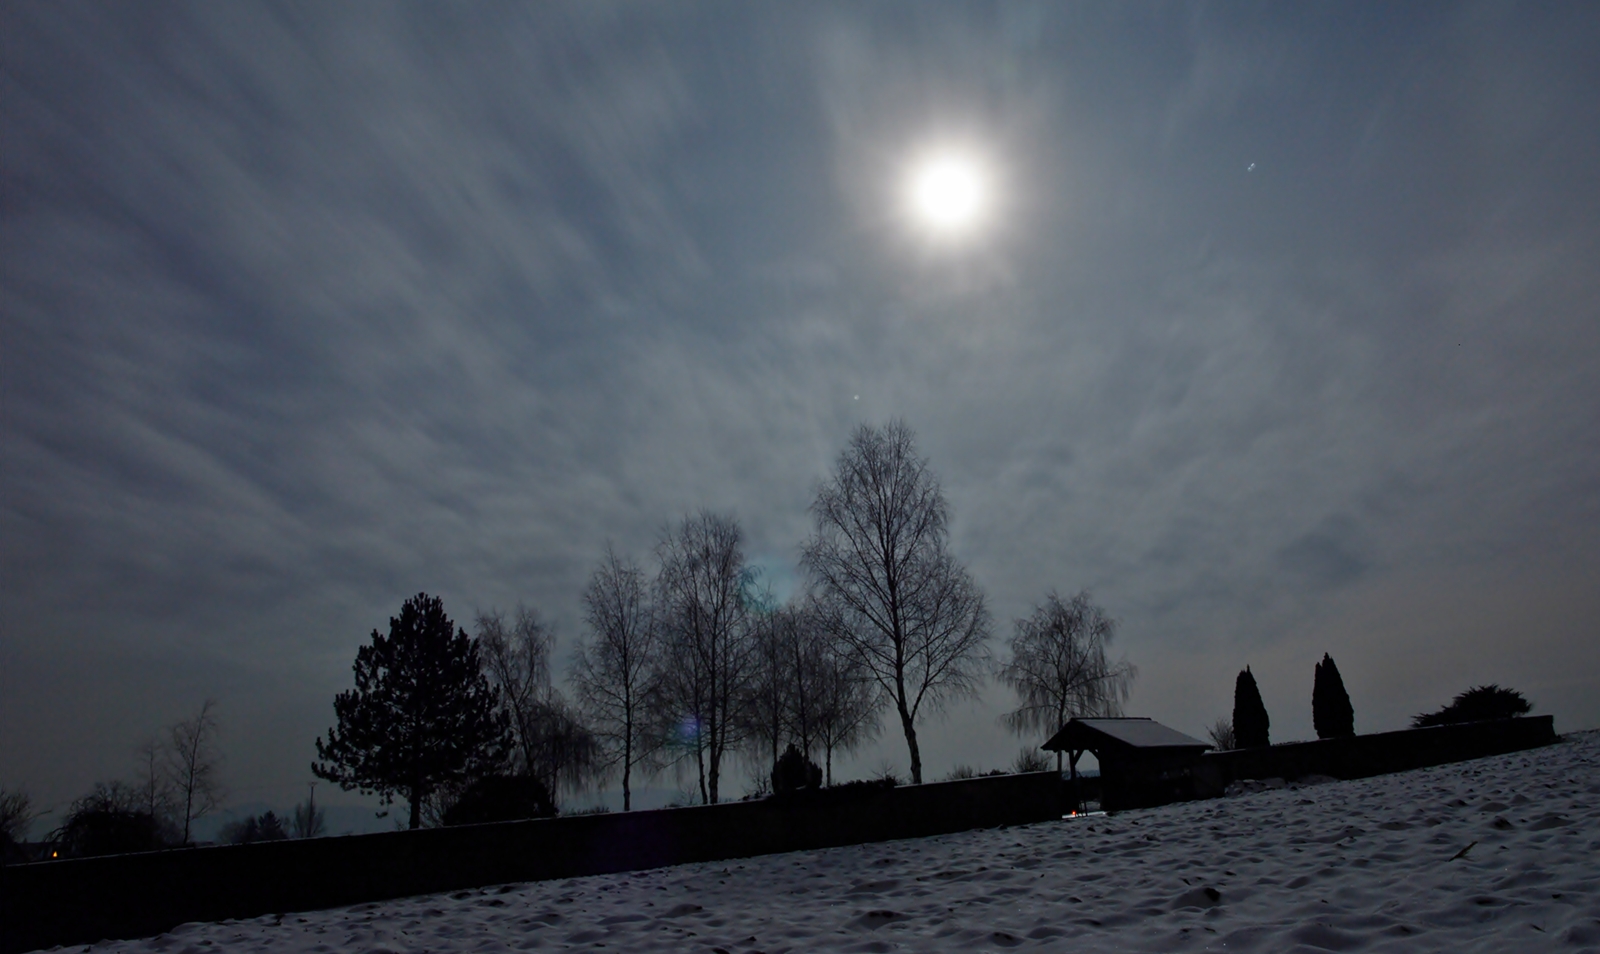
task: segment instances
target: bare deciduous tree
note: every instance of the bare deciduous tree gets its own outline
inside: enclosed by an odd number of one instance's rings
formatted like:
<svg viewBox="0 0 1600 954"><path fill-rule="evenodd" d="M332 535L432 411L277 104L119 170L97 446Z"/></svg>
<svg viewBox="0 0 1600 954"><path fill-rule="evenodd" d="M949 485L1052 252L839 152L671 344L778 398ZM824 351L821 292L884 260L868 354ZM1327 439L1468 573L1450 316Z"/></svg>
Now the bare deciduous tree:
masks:
<svg viewBox="0 0 1600 954"><path fill-rule="evenodd" d="M881 430L862 424L838 460L832 479L820 486L811 509L816 531L803 548L803 560L828 608L835 638L842 640L897 713L908 745L912 783L921 783L921 760L915 725L925 706L935 710L953 698L973 694L988 663L989 616L983 595L964 568L947 552L948 505L925 459L917 457L913 432L901 421L893 421Z"/></svg>
<svg viewBox="0 0 1600 954"><path fill-rule="evenodd" d="M216 746L217 724L214 699L207 699L193 718L182 720L169 727L166 751L166 770L175 805L174 811L182 813L182 844L189 844L192 822L216 808L224 794L219 775L221 758Z"/></svg>
<svg viewBox="0 0 1600 954"><path fill-rule="evenodd" d="M879 716L886 698L875 681L855 663L847 648L833 644L822 631L813 629L807 650L812 659L815 687L808 697L813 700L811 726L817 743L824 755L825 783L831 786L831 764L834 752L849 752L876 737L879 727Z"/></svg>
<svg viewBox="0 0 1600 954"><path fill-rule="evenodd" d="M293 837L302 839L318 837L325 833L325 811L316 807L314 791L316 782L308 783L308 802L295 805L292 812L290 833Z"/></svg>
<svg viewBox="0 0 1600 954"><path fill-rule="evenodd" d="M169 821L176 814L174 793L167 766L169 761L166 750L159 738L151 738L137 748L137 758L135 786L139 792L142 810L158 821Z"/></svg>
<svg viewBox="0 0 1600 954"><path fill-rule="evenodd" d="M783 730L796 745L801 754L809 758L818 742L819 721L821 717L821 683L823 672L821 654L827 647L827 640L808 601L790 603L774 613L774 640L778 654L773 664L784 680Z"/></svg>
<svg viewBox="0 0 1600 954"><path fill-rule="evenodd" d="M34 818L39 814L33 808L31 798L25 791L0 789L0 862L11 863L22 859L20 846L26 841Z"/></svg>
<svg viewBox="0 0 1600 954"><path fill-rule="evenodd" d="M1105 652L1115 633L1115 622L1082 591L1065 602L1052 590L1029 618L1015 620L1015 631L1010 641L1011 659L999 669L1000 678L1020 696L1020 707L1002 717L1002 722L1018 736L1039 730L1051 735L1073 717L1103 717L1120 715L1138 670L1125 660L1111 662ZM1057 752L1057 769L1061 768L1061 754Z"/></svg>
<svg viewBox="0 0 1600 954"><path fill-rule="evenodd" d="M1236 748L1236 743L1232 721L1226 717L1221 717L1216 720L1212 726L1208 728L1207 732L1214 746L1217 751L1226 751Z"/></svg>
<svg viewBox="0 0 1600 954"><path fill-rule="evenodd" d="M534 721L529 727L529 735L532 740L533 776L543 783L553 802L560 791L576 793L584 790L600 769L600 750L595 736L584 722L579 711L558 692L553 691L542 705L536 708Z"/></svg>
<svg viewBox="0 0 1600 954"><path fill-rule="evenodd" d="M592 640L580 646L573 660L572 679L580 708L595 734L603 767L620 769L625 811L631 810L631 783L634 770L645 765L653 752L656 735L649 731L649 703L655 691L655 672L659 654L656 628L642 570L633 561L622 558L608 545L599 567L594 572L583 594L586 621Z"/></svg>
<svg viewBox="0 0 1600 954"><path fill-rule="evenodd" d="M787 607L777 606L769 590L747 595L748 619L751 661L748 695L742 710L743 733L753 747L751 753L756 769L754 776L759 779L773 771L785 740L789 738L791 715L799 672L790 665L787 643L793 635Z"/></svg>
<svg viewBox="0 0 1600 954"><path fill-rule="evenodd" d="M595 768L598 754L595 739L551 682L550 658L554 637L532 609L520 604L509 624L504 613L493 609L478 614L476 626L486 671L500 690L501 706L509 718L515 737L516 769L539 780L553 798L558 790L578 791Z"/></svg>
<svg viewBox="0 0 1600 954"><path fill-rule="evenodd" d="M540 711L552 692L549 660L554 638L533 610L520 604L509 623L502 611L495 609L478 612L475 627L487 674L499 689L501 706L508 716L514 733L516 769L529 774L536 774Z"/></svg>
<svg viewBox="0 0 1600 954"><path fill-rule="evenodd" d="M742 743L740 709L747 699L751 660L745 592L750 576L743 559L740 528L734 519L703 511L666 533L657 548L660 568L656 591L663 646L660 688L660 716L682 757L694 757L703 803L716 804L724 757Z"/></svg>

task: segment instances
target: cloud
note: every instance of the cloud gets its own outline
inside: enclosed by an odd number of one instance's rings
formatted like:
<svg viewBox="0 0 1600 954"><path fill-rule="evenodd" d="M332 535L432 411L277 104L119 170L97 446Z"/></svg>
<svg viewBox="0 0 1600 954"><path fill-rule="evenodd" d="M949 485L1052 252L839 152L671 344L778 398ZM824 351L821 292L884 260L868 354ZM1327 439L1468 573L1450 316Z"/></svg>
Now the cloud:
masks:
<svg viewBox="0 0 1600 954"><path fill-rule="evenodd" d="M160 11L13 6L0 15L5 57L0 302L5 348L0 558L8 696L29 702L8 717L6 771L69 792L122 769L108 740L78 763L39 756L120 724L159 725L168 696L229 692L245 739L297 739L239 755L234 769L295 788L357 644L417 589L440 593L459 622L479 607L537 604L569 644L580 635L577 593L607 539L643 558L663 524L702 506L738 516L752 556L787 582L813 490L858 422L906 418L952 500L954 547L989 593L999 635L1047 591L1089 588L1122 623L1121 646L1143 670L1133 707L1192 731L1212 719L1243 663L1286 687L1347 621L1392 608L1395 618L1555 560L1578 582L1593 574L1597 486L1594 190L1586 188L1596 132L1582 124L1590 14L1502 22L1472 10L1361 17L1038 8L437 8L363 11L268 6ZM955 257L930 250L893 213L895 175L920 142L954 134L983 141L1004 177L1007 219L985 242ZM1547 661L1517 670L1530 694L1570 679L1576 582L1541 623ZM997 689L953 717L929 752L992 751L1007 696ZM64 657L130 687L78 722L60 721ZM1397 656L1423 658L1437 628L1385 630ZM1405 690L1448 697L1472 667L1464 663ZM1492 671L1513 637L1491 628L1471 650Z"/></svg>

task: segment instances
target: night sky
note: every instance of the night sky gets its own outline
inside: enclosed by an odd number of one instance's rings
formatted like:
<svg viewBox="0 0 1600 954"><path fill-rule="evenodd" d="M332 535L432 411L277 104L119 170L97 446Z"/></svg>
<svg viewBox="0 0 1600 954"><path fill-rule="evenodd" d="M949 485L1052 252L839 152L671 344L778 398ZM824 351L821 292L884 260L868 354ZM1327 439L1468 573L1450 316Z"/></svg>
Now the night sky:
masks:
<svg viewBox="0 0 1600 954"><path fill-rule="evenodd" d="M1235 673L1253 667L1280 740L1311 737L1312 665L1329 651L1343 672L1361 732L1395 729L1477 682L1515 686L1564 730L1600 725L1600 4L622 4L412 5L7 3L0 7L0 784L59 807L98 780L132 776L135 745L215 696L232 800L288 807L303 787L357 647L421 590L469 628L476 609L531 604L557 627L562 663L583 632L578 594L608 541L644 560L664 524L703 507L738 517L749 557L781 594L793 589L812 496L856 425L905 419L952 505L951 546L989 596L997 648L1047 590L1088 590L1121 624L1115 647L1141 669L1127 709L1196 735L1231 709ZM957 236L936 234L906 211L906 180L919 156L948 147L974 158L990 191L981 223ZM1008 764L1022 743L995 724L1012 696L995 686L922 730L928 776ZM844 769L845 778L907 759L895 725Z"/></svg>

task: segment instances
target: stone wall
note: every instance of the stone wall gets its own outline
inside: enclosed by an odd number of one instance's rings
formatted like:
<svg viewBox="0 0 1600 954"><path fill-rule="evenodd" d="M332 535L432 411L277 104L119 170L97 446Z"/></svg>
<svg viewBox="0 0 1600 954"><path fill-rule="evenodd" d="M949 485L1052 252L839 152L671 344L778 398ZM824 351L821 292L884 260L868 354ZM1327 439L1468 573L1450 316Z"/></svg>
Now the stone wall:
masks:
<svg viewBox="0 0 1600 954"><path fill-rule="evenodd" d="M183 922L246 918L512 882L571 877L912 837L1059 818L1064 810L1065 789L1055 771L888 788L866 785L714 806L583 816L342 837L210 847L7 866L0 870L0 950L11 952L56 945L155 935Z"/></svg>
<svg viewBox="0 0 1600 954"><path fill-rule="evenodd" d="M1557 742L1551 715L1458 724L1220 752L1179 759L1135 761L1102 765L1106 807L1113 810L1156 805L1193 798L1220 796L1231 782L1248 779L1282 778L1287 780L1314 775L1351 779L1408 770L1516 751Z"/></svg>

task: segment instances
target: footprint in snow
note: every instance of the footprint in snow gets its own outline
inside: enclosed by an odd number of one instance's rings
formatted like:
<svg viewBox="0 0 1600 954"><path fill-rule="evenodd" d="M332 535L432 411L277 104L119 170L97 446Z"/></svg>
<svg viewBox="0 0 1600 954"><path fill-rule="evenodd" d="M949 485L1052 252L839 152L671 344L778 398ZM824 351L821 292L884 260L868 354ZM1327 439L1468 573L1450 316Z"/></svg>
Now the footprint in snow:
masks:
<svg viewBox="0 0 1600 954"><path fill-rule="evenodd" d="M891 910L882 909L869 911L854 920L856 926L872 930L894 922L907 919L908 915Z"/></svg>
<svg viewBox="0 0 1600 954"><path fill-rule="evenodd" d="M1176 909L1187 908L1208 908L1213 907L1221 903L1221 894L1219 890L1213 887L1207 886L1190 890L1179 895L1172 903L1172 907ZM1291 887L1295 886L1292 882Z"/></svg>

